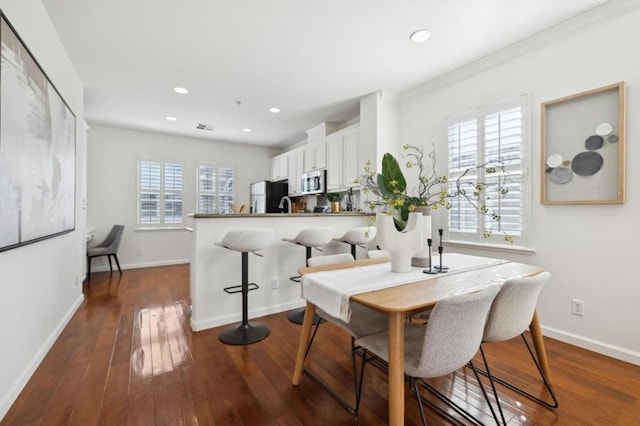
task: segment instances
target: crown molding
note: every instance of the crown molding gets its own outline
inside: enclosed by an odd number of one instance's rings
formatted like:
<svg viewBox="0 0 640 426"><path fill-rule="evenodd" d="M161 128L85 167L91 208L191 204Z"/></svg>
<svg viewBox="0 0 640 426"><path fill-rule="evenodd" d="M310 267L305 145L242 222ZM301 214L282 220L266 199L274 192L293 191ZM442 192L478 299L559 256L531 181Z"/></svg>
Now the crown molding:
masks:
<svg viewBox="0 0 640 426"><path fill-rule="evenodd" d="M402 93L400 98L407 100L439 89L456 83L511 61L592 27L618 18L640 9L640 0L612 0L557 24L532 36L510 45L494 53L490 54L461 67L426 82Z"/></svg>

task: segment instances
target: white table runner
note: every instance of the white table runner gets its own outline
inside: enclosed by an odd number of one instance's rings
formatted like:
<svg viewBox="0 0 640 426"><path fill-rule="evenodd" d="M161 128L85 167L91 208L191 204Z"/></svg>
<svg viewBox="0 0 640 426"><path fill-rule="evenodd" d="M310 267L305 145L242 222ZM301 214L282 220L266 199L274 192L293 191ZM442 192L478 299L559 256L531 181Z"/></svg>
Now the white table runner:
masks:
<svg viewBox="0 0 640 426"><path fill-rule="evenodd" d="M350 320L351 312L349 305L349 298L353 295L386 288L434 278L442 275L431 275L422 273L425 268L412 268L412 272L404 273L395 273L390 271L390 263L375 264L344 269L311 273L303 276L301 287L301 294L303 298L321 308L329 314L346 322ZM508 262L502 259L495 259L448 252L444 258L444 264L449 266L449 275ZM434 265L438 265L436 258L434 260Z"/></svg>

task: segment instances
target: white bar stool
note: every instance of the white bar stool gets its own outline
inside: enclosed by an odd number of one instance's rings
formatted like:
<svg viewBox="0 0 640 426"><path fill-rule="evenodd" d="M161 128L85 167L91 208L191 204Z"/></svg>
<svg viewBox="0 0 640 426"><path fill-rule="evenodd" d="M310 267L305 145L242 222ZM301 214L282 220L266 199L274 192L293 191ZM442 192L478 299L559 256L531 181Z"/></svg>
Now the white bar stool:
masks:
<svg viewBox="0 0 640 426"><path fill-rule="evenodd" d="M332 239L335 241L343 242L351 245L351 254L355 260L357 259L356 252L357 245L366 249L366 245L371 242L375 238L377 231L376 227L372 226L368 226L366 227L359 227L348 230L343 236Z"/></svg>
<svg viewBox="0 0 640 426"><path fill-rule="evenodd" d="M302 229L294 238L281 238L284 241L304 246L306 249L305 267L307 264L308 259L312 257L312 248L318 249L332 241L335 230L330 227L321 227L317 228ZM289 320L297 324L302 324L304 317L305 308L299 308L291 311L288 315ZM300 282L301 278L300 276L294 276L289 279L296 282ZM314 324L317 324L321 320L317 313L314 317Z"/></svg>
<svg viewBox="0 0 640 426"><path fill-rule="evenodd" d="M242 293L242 322L237 325L233 325L228 327L220 333L219 340L226 344L235 345L243 345L260 341L269 335L270 331L266 324L248 321L248 292L260 288L256 283L249 283L248 274L248 255L250 252L259 256L263 256L254 252L264 249L274 238L274 232L270 229L245 229L247 230L229 231L220 243L214 243L217 245L235 251L241 252L242 258L241 270L242 272L242 280L240 285L225 287L223 290L229 294Z"/></svg>

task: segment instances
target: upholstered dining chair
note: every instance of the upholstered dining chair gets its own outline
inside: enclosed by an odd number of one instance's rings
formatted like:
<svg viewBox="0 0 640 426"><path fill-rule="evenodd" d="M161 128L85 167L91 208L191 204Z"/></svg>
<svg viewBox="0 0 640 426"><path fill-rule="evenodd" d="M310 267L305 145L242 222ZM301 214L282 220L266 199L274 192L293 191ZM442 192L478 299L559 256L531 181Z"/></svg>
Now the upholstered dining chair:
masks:
<svg viewBox="0 0 640 426"><path fill-rule="evenodd" d="M460 414L481 424L481 422L428 384L424 379L439 377L452 373L469 363L477 352L481 342L488 313L492 302L499 290L499 286L491 286L477 292L453 296L442 299L435 305L426 326L409 322L405 323L405 351L404 362L405 374L409 379L410 387L417 400L423 424L427 425L420 391L420 385L448 404ZM367 355L372 354L386 362L389 360L388 343L388 332L385 332L356 339L355 345L364 348L362 368L373 358ZM498 420L483 385L474 368L474 373L487 403L496 421ZM357 400L362 395L362 388L357 390Z"/></svg>
<svg viewBox="0 0 640 426"><path fill-rule="evenodd" d="M489 378L502 421L506 423L498 395L495 386L495 381L548 408L558 408L558 402L550 384L542 371L539 362L534 355L524 333L528 329L533 317L538 297L543 286L550 277L550 273L544 272L531 277L507 280L502 286L492 305L484 331L483 342L480 348L481 354L486 370L477 370ZM503 342L514 338L520 335L551 397L552 403L544 400L498 377L492 376L485 354L484 347L491 342Z"/></svg>
<svg viewBox="0 0 640 426"><path fill-rule="evenodd" d="M351 315L349 323L337 318L333 317L320 308L316 307L316 312L319 317L337 326L347 332L351 337L351 351L353 367L354 393L357 397L357 390L359 385L359 381L356 372L356 356L354 344L355 339L369 335L379 333L387 329L387 316L384 314L354 302L350 302ZM335 399L352 414L357 415L359 399L355 398L357 403L351 404L338 395L331 387L314 374L305 368L303 371L319 384ZM308 267L326 265L339 263L353 261L354 257L349 253L344 253L340 254L313 257L308 260ZM310 349L317 332L322 322L317 322L307 348L305 358L309 353Z"/></svg>
<svg viewBox="0 0 640 426"><path fill-rule="evenodd" d="M123 235L124 225L114 225L104 241L93 247L87 248L87 281L90 281L91 267L91 262L94 257L107 256L109 263L111 273L113 273L111 258L112 256L115 260L116 264L121 275L123 274L118 260L117 253Z"/></svg>

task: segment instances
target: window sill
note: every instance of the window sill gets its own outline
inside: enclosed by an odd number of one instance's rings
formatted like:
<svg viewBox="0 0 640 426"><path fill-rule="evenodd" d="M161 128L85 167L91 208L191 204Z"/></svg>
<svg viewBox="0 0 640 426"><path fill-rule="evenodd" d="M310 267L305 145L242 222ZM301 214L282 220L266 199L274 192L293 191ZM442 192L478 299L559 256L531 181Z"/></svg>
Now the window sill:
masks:
<svg viewBox="0 0 640 426"><path fill-rule="evenodd" d="M134 228L134 232L138 232L159 231L184 231L184 230L192 232L192 229L188 227L184 226L174 227L161 227L158 226L154 227L138 227Z"/></svg>
<svg viewBox="0 0 640 426"><path fill-rule="evenodd" d="M449 241L444 241L444 245L448 247L456 247L465 248L480 249L498 252L505 252L510 253L531 255L536 253L536 250L534 248L512 245L502 245L485 243L481 243L464 241L457 240L455 241L451 240Z"/></svg>

